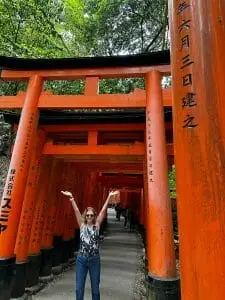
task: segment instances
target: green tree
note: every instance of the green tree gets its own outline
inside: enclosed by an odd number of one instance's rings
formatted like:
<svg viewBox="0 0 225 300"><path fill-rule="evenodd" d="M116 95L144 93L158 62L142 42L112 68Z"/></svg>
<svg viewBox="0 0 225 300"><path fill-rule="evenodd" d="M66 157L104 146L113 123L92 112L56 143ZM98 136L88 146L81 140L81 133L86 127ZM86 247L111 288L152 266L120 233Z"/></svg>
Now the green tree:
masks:
<svg viewBox="0 0 225 300"><path fill-rule="evenodd" d="M61 23L63 19L63 2L59 0L38 0L40 1L32 0L14 0L10 1L6 0L0 0L0 24L1 32L0 36L1 50L2 55L25 57L64 57L70 55L70 50L67 46L63 36L56 25Z"/></svg>
<svg viewBox="0 0 225 300"><path fill-rule="evenodd" d="M129 54L154 51L168 48L168 39L167 35L168 31L167 16L167 0L37 0L0 0L0 42L1 46L0 50L0 54L3 55L26 58L51 58L85 56L108 55ZM101 93L124 92L129 92L135 87L143 87L144 83L142 79L128 79L126 80L119 80L101 81L100 86ZM46 82L46 89L52 89L56 92L61 94L68 93L82 93L83 84L78 82L59 82ZM25 89L24 83L4 83L0 82L0 94L16 94L18 90Z"/></svg>
<svg viewBox="0 0 225 300"><path fill-rule="evenodd" d="M172 168L169 173L169 180L170 194L171 198L176 199L176 178L175 169L175 165L173 165Z"/></svg>
<svg viewBox="0 0 225 300"><path fill-rule="evenodd" d="M130 53L130 54L163 50L168 48L168 43L167 0L114 0L110 1L104 0L86 0L85 11L86 21L86 44L89 48L89 52L93 55L117 55Z"/></svg>

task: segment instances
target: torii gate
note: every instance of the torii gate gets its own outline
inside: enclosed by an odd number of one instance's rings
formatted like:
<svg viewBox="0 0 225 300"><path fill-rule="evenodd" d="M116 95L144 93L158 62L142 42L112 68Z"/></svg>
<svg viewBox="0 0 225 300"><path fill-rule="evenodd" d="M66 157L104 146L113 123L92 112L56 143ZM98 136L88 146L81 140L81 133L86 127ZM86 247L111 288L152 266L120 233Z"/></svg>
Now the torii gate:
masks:
<svg viewBox="0 0 225 300"><path fill-rule="evenodd" d="M143 66L139 62L139 66L125 66L107 67L107 60L104 67L50 70L4 70L1 77L6 80L29 80L26 94L20 93L16 96L2 96L0 102L1 108L23 108L18 128L2 202L2 217L0 241L0 257L4 258L4 268L10 271L14 264L14 253L16 253L17 283L13 296L18 298L22 292L25 284L23 281L28 255L30 263L34 266L29 268L29 285L35 284L36 280L39 262L41 242L43 260L48 262L51 248L51 230L47 224L43 223L45 234L41 239L41 230L33 222L31 230L30 242L26 243L23 237L24 229L28 218L25 212L29 206L30 212L34 206L34 200L30 197L31 189L25 184L38 176L33 172L28 172L30 164L35 165L36 160L40 161L41 154L45 157L56 157L72 161L79 161L80 156L88 160L92 157L100 163L110 162L111 157L116 158L117 164L142 163L142 169L146 152L149 163L144 163L145 174L145 187L147 186L145 202L145 217L143 217L144 207L142 202L142 217L145 221L147 237L149 267L149 277L162 284L166 280L170 287L177 285L176 269L173 242L171 210L169 198L167 158L167 153L173 156L173 144L166 145L163 111L163 107L171 106L171 94L170 90L163 91L161 87L161 76L170 73L170 64ZM49 108L80 108L78 107L117 108L146 108L147 117L146 126L141 124L128 124L102 125L78 125L64 126L38 125L38 109ZM146 77L146 90L134 90L132 94L104 95L98 95L98 89L99 79L115 77L138 77ZM76 79L85 78L85 90L84 95L53 95L48 92L42 94L43 80L57 80ZM49 178L50 185L54 184L54 173L60 174L60 167L52 160L43 160L42 165L44 170L41 176L40 191L35 208L34 217L48 205L53 208L56 204L43 203ZM82 145L61 144L60 142L68 132L73 132L74 136L78 135ZM72 177L73 169L71 163L67 163L65 172ZM65 234L65 239L69 241L71 237L71 224ZM89 179L93 186L96 179L96 172L92 172ZM46 262L41 272L48 276L49 267ZM3 292L5 299L10 295L9 284ZM140 139L144 137L146 131L147 145ZM126 141L129 131L133 141ZM24 198L25 203L19 223L19 219ZM149 219L148 210L156 213ZM129 184L135 186L139 183L129 180ZM66 205L65 210L69 216L71 213ZM53 218L54 208L48 218ZM124 141L116 144L113 139ZM143 187L143 181L140 181L138 187ZM90 190L85 196L90 199ZM35 240L35 236L40 236L39 241ZM103 185L109 188L108 184L104 181ZM160 201L156 199L161 192ZM66 180L65 174L61 182ZM33 151L35 140L37 144ZM130 58L134 63L134 56ZM49 137L53 141L46 141ZM159 214L161 219L158 225ZM164 232L163 239L160 233ZM59 142L55 144L54 139ZM118 182L116 186L121 187ZM174 288L176 294L178 289ZM163 249L167 249L166 254ZM121 166L116 167L120 170ZM37 125L39 129L37 133Z"/></svg>
<svg viewBox="0 0 225 300"><path fill-rule="evenodd" d="M180 237L181 281L181 293L184 300L222 299L225 291L225 261L224 257L225 239L225 204L224 200L225 190L224 183L225 175L223 171L225 163L224 145L225 135L223 100L225 92L225 59L224 55L225 45L225 4L223 0L215 2L208 0L170 0L171 51L172 61L174 124L174 144L177 179L178 213ZM15 107L23 107L9 171L1 205L1 228L0 243L1 273L4 285L0 295L1 299L9 299L11 278L14 261L14 250L19 219L25 192L27 176L38 119L38 107L62 107L58 100L60 96L52 96L53 101L45 104L41 92L44 80L86 78L87 88L83 100L96 99L98 78L117 77L142 76L146 77L146 93L145 97L146 117L146 170L144 174L145 194L145 201L147 237L147 249L149 261L149 277L159 294L158 299L162 299L176 280L169 196L167 176L166 148L163 117L163 98L161 90L161 75L170 73L170 66L146 66L147 62L144 66L107 68L75 69L62 70L2 71L2 78L8 80L29 79L28 89L23 104L23 98L19 104L14 97ZM120 100L124 107L129 107L129 97ZM96 143L96 133L89 137L92 145ZM39 146L45 144L45 137L40 137ZM107 107L105 103L99 107ZM50 169L46 162L46 170Z"/></svg>

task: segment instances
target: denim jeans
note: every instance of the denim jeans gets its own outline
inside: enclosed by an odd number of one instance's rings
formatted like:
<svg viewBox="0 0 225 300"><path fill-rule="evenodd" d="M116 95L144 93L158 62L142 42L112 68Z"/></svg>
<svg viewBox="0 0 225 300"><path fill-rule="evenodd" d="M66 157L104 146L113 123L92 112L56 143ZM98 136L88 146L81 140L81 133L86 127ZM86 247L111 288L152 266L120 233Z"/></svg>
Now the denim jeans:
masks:
<svg viewBox="0 0 225 300"><path fill-rule="evenodd" d="M79 255L77 256L76 265L76 300L83 300L84 298L84 293L86 278L88 271L89 271L91 283L92 295L92 300L100 300L100 293L99 289L100 281L100 259L99 255L91 256L85 256Z"/></svg>

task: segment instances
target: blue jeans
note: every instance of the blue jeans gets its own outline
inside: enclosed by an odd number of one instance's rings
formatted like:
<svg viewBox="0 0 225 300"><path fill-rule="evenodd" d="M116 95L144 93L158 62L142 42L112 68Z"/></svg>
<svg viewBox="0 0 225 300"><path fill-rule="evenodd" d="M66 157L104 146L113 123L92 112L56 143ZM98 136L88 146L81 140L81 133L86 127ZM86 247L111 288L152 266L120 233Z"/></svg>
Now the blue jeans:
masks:
<svg viewBox="0 0 225 300"><path fill-rule="evenodd" d="M77 256L76 265L76 300L83 300L84 298L84 292L87 273L89 271L91 283L92 295L92 300L100 300L100 293L99 289L100 281L100 259L99 255L93 256L85 256L79 255Z"/></svg>

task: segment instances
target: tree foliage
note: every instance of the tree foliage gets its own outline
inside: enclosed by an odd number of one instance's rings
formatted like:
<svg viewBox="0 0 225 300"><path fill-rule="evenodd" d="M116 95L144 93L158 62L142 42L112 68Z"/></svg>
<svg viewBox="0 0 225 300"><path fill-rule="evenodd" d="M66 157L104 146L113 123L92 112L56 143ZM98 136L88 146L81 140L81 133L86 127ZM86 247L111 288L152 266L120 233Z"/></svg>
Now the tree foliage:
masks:
<svg viewBox="0 0 225 300"><path fill-rule="evenodd" d="M86 0L87 28L86 43L89 47L89 51L94 55L117 55L127 53L140 53L168 49L167 26L167 1L163 0L116 0L112 1L102 0Z"/></svg>
<svg viewBox="0 0 225 300"><path fill-rule="evenodd" d="M172 199L176 199L176 178L175 169L175 165L173 165L172 168L169 173L169 182L170 192L170 196Z"/></svg>
<svg viewBox="0 0 225 300"><path fill-rule="evenodd" d="M167 0L52 0L0 0L0 31L1 55L24 57L66 57L92 55L114 55L132 53L148 52L156 50L160 50L168 48Z"/></svg>

